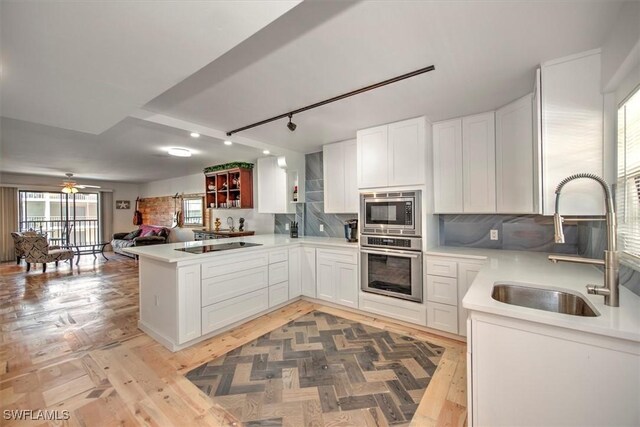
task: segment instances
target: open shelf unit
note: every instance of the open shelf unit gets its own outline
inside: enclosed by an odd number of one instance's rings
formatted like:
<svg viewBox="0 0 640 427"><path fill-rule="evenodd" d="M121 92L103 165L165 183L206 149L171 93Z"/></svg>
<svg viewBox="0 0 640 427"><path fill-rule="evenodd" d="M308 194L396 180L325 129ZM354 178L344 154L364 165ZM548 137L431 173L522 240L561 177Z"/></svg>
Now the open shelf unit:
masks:
<svg viewBox="0 0 640 427"><path fill-rule="evenodd" d="M207 173L205 175L206 207L211 208L244 209L253 208L253 174L251 169L239 168L232 168L234 169L223 170Z"/></svg>

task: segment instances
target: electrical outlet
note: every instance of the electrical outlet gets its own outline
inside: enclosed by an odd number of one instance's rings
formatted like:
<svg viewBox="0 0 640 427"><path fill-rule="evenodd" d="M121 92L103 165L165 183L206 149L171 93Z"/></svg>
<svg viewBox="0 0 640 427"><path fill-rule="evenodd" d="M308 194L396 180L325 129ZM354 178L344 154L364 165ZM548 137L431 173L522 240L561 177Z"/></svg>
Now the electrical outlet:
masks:
<svg viewBox="0 0 640 427"><path fill-rule="evenodd" d="M498 230L494 229L493 229L491 230L490 231L490 239L493 240L497 240L499 239L499 235Z"/></svg>
<svg viewBox="0 0 640 427"><path fill-rule="evenodd" d="M286 231L290 230L290 225L291 224L287 223L285 225L285 230L288 230Z"/></svg>
<svg viewBox="0 0 640 427"><path fill-rule="evenodd" d="M319 230L320 232L324 232L324 226L323 224L319 224Z"/></svg>

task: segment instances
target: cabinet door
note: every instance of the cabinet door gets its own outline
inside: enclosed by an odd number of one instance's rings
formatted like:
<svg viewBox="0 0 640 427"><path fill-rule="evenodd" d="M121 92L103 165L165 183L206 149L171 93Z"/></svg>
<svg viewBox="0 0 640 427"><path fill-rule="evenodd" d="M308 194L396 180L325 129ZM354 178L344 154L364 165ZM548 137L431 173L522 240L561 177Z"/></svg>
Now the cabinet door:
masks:
<svg viewBox="0 0 640 427"><path fill-rule="evenodd" d="M317 258L317 298L333 302L336 302L335 261L319 256Z"/></svg>
<svg viewBox="0 0 640 427"><path fill-rule="evenodd" d="M275 209L275 186L276 182L275 175L275 169L277 166L274 161L278 161L273 157L257 158L257 180L258 202L258 211L261 213L274 213Z"/></svg>
<svg viewBox="0 0 640 427"><path fill-rule="evenodd" d="M359 196L357 178L357 143L355 139L344 143L344 193L345 197L343 213L352 213L357 214L359 211Z"/></svg>
<svg viewBox="0 0 640 427"><path fill-rule="evenodd" d="M288 260L289 266L288 271L289 293L288 297L291 299L296 298L302 295L301 270L301 265L303 252L303 248L289 248Z"/></svg>
<svg viewBox="0 0 640 427"><path fill-rule="evenodd" d="M496 111L496 190L497 212L514 214L527 213L534 213L534 171L537 167L537 159L534 157L532 96L528 95Z"/></svg>
<svg viewBox="0 0 640 427"><path fill-rule="evenodd" d="M388 159L389 167L388 176L388 186L413 185L425 185L425 166L426 162L425 151L425 122L424 118L418 118L395 123L388 125Z"/></svg>
<svg viewBox="0 0 640 427"><path fill-rule="evenodd" d="M462 304L462 300L466 294L471 284L476 277L482 266L483 265L460 262L458 264L458 323L459 329L458 334L462 336L467 336L467 329L466 331L467 324L468 310L465 309Z"/></svg>
<svg viewBox="0 0 640 427"><path fill-rule="evenodd" d="M258 206L259 213L287 213L288 199L287 175L286 171L278 166L276 157L259 158L257 162Z"/></svg>
<svg viewBox="0 0 640 427"><path fill-rule="evenodd" d="M463 207L462 134L462 123L461 118L433 124L434 198L434 208L436 213L463 213Z"/></svg>
<svg viewBox="0 0 640 427"><path fill-rule="evenodd" d="M181 344L201 336L201 318L200 314L201 302L201 284L200 265L192 265L178 268L178 331L177 344Z"/></svg>
<svg viewBox="0 0 640 427"><path fill-rule="evenodd" d="M463 177L464 213L492 213L496 211L495 183L495 120L493 112L470 116L462 118L463 164Z"/></svg>
<svg viewBox="0 0 640 427"><path fill-rule="evenodd" d="M323 167L324 189L324 209L325 213L340 213L345 212L345 146L341 143L336 143L323 146Z"/></svg>
<svg viewBox="0 0 640 427"><path fill-rule="evenodd" d="M357 164L358 176L358 187L363 188L386 187L388 184L388 125L357 131L357 148L358 160Z"/></svg>
<svg viewBox="0 0 640 427"><path fill-rule="evenodd" d="M336 290L336 303L351 307L358 308L358 270L357 265L339 262L335 262L335 278L336 282L335 286Z"/></svg>
<svg viewBox="0 0 640 427"><path fill-rule="evenodd" d="M316 287L316 249L314 248L303 247L301 254L301 285L302 295L314 298L317 296Z"/></svg>
<svg viewBox="0 0 640 427"><path fill-rule="evenodd" d="M603 96L601 92L601 63L599 50L543 64L542 69L542 119L543 169L543 210L545 215L553 215L555 208L555 189L561 180L571 175L584 172L603 176ZM588 179L580 179L567 185L562 192L561 213L565 215L604 215L604 208L602 190L596 182Z"/></svg>

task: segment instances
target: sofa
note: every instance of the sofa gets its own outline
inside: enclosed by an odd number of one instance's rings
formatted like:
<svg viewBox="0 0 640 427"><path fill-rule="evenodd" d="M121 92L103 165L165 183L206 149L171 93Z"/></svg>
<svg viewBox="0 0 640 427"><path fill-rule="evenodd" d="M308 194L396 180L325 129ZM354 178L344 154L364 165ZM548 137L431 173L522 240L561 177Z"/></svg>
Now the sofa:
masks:
<svg viewBox="0 0 640 427"><path fill-rule="evenodd" d="M125 256L134 257L133 255L123 251L123 249L130 247L135 247L162 244L167 243L170 232L170 229L164 227L144 224L139 226L139 228L131 232L115 233L111 242L111 245L114 252Z"/></svg>

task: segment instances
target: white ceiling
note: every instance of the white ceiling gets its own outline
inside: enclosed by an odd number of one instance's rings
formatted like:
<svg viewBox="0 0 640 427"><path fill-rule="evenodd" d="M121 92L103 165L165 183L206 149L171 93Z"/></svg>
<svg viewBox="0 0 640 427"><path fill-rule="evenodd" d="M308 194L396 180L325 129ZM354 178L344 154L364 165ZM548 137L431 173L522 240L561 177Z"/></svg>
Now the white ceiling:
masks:
<svg viewBox="0 0 640 427"><path fill-rule="evenodd" d="M535 68L540 62L601 46L616 19L621 3L616 1L401 1L306 1L293 8L297 1L250 2L210 1L154 2L142 1L116 2L96 1L21 2L1 1L2 118L0 133L0 171L58 176L71 171L80 178L143 182L197 173L205 166L235 160L254 160L262 150L238 145L227 147L214 137L189 138L185 131L129 116L141 117L138 107L203 127L226 131L432 64L435 71L295 116L298 130L289 133L283 120L238 134L242 137L301 152L316 152L324 143L353 138L357 129L422 115L437 120L494 109L532 90ZM186 146L198 152L190 159L169 158L162 150L171 146Z"/></svg>
<svg viewBox="0 0 640 427"><path fill-rule="evenodd" d="M143 182L201 173L204 167L224 163L230 160L251 161L263 156L262 150L237 144L226 146L221 140L204 136L192 139L187 132L129 117L100 135L78 132L11 119L3 118L0 124L2 131L2 142L0 146L0 170L4 172L63 177L65 172L72 172L77 179L115 180L126 182ZM189 158L170 157L165 150L172 147L188 148L195 154Z"/></svg>
<svg viewBox="0 0 640 427"><path fill-rule="evenodd" d="M494 109L531 91L536 67L540 62L601 46L617 15L621 3L613 1L419 1L411 2L369 1L353 4L334 2L305 2L200 71L147 104L146 109L202 123L218 129L230 130L367 85L433 64L435 71L301 114L293 118L298 127L294 134L288 131L283 120L246 131L242 135L304 152L317 151L322 144L354 137L357 129L426 114L432 121Z"/></svg>
<svg viewBox="0 0 640 427"><path fill-rule="evenodd" d="M96 134L101 133L153 98L203 67L296 5L299 1L222 2L218 1L8 1L1 1L2 116Z"/></svg>

